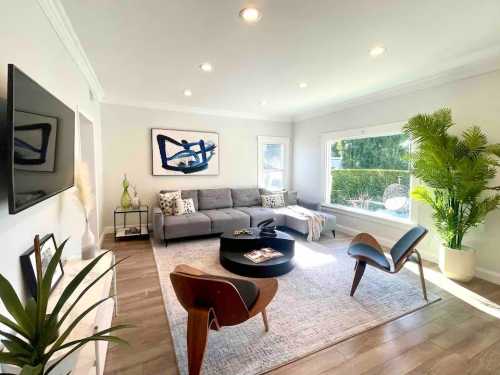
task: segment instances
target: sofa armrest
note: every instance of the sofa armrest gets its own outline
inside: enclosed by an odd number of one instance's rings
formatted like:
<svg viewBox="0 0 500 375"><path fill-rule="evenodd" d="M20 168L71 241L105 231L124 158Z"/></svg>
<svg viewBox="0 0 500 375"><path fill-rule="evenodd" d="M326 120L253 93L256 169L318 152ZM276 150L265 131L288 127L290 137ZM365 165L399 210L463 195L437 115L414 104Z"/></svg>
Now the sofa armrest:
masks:
<svg viewBox="0 0 500 375"><path fill-rule="evenodd" d="M298 199L297 201L298 205L314 211L319 211L321 206L319 202L314 202L301 199Z"/></svg>
<svg viewBox="0 0 500 375"><path fill-rule="evenodd" d="M164 238L164 217L163 213L159 207L153 207L152 216L153 214L153 230L154 236L156 240L163 240Z"/></svg>

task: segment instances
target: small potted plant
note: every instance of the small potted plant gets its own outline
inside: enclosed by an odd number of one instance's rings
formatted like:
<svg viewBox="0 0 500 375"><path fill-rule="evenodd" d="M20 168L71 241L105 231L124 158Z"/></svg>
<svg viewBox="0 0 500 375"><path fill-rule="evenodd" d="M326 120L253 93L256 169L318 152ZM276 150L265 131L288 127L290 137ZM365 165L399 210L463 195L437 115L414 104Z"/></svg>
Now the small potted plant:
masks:
<svg viewBox="0 0 500 375"><path fill-rule="evenodd" d="M73 318L71 313L85 294L121 261L114 264L103 273L99 275L87 286L82 291L78 289L84 278L88 276L96 265L107 252L101 254L84 267L68 284L60 296L53 309L48 312L48 304L51 293L52 278L61 257L66 241L61 244L43 273L39 238L37 235L34 242L36 265L36 298L30 297L23 307L20 299L7 279L0 274L0 299L12 318L0 314L0 323L9 329L0 331L2 342L7 350L0 353L0 362L9 366L9 373L25 375L43 375L52 374L61 367L67 368L63 362L76 352L87 343L97 341L106 341L116 343L126 343L121 339L109 333L129 327L125 325L119 325L97 332L91 336L72 340L68 340L74 329L88 313L97 308L111 296L98 301L84 310L79 316ZM63 311L65 304L69 307Z"/></svg>
<svg viewBox="0 0 500 375"><path fill-rule="evenodd" d="M439 252L439 267L447 277L460 281L468 281L474 277L475 269L475 250L463 245L464 235L484 221L488 213L500 206L500 186L490 186L491 180L495 177L500 158L500 144L488 144L486 136L479 127L473 126L464 131L460 137L449 134L448 130L454 125L450 109L445 108L430 114L420 114L410 119L403 129L417 147L410 157L413 175L425 184L412 189L412 197L429 205L432 209L435 226L443 242Z"/></svg>

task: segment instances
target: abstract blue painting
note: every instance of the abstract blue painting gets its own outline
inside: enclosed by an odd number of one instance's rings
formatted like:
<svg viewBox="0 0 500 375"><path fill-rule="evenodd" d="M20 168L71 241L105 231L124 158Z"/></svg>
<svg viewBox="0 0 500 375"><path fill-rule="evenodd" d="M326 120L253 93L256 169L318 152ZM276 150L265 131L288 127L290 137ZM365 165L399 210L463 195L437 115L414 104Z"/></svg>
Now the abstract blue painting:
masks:
<svg viewBox="0 0 500 375"><path fill-rule="evenodd" d="M219 175L219 138L217 133L207 132L162 129L152 129L152 163L153 175Z"/></svg>

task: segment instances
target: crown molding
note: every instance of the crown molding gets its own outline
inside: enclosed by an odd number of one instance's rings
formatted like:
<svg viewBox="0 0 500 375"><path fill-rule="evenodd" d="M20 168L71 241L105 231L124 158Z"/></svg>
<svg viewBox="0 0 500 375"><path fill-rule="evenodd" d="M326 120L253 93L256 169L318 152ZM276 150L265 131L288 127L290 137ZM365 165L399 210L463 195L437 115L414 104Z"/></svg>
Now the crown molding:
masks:
<svg viewBox="0 0 500 375"><path fill-rule="evenodd" d="M98 101L102 100L104 96L104 91L92 66L69 19L60 0L38 0L39 5L52 25L52 26L70 55L76 63L88 83L93 94Z"/></svg>
<svg viewBox="0 0 500 375"><path fill-rule="evenodd" d="M265 121L281 123L291 124L293 118L286 116L268 116L259 114L224 110L218 110L199 107L174 105L163 102L145 101L135 101L118 98L114 98L106 96L102 101L102 103L113 105L115 105L151 109L168 111L193 114L234 118Z"/></svg>
<svg viewBox="0 0 500 375"><path fill-rule="evenodd" d="M334 103L320 107L314 110L300 113L291 117L294 123L328 115L359 106L364 105L399 96L457 81L492 72L500 69L500 45L488 49L471 54L468 59L457 66L445 69L440 72L382 90L365 95L356 97L339 103Z"/></svg>

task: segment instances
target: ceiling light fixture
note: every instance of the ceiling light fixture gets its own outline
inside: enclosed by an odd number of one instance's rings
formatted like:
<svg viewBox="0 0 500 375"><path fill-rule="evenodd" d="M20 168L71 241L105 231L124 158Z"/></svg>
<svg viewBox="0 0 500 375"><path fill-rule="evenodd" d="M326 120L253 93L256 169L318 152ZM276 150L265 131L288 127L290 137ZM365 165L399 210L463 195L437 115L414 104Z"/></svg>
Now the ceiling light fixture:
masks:
<svg viewBox="0 0 500 375"><path fill-rule="evenodd" d="M200 69L205 72L211 72L213 71L213 67L211 63L207 62L205 62L199 65Z"/></svg>
<svg viewBox="0 0 500 375"><path fill-rule="evenodd" d="M386 50L384 46L382 45L377 45L379 46L374 46L370 51L370 56L375 58L376 57L380 56L384 54Z"/></svg>
<svg viewBox="0 0 500 375"><path fill-rule="evenodd" d="M267 101L265 100L261 100L261 106L266 106L267 105Z"/></svg>
<svg viewBox="0 0 500 375"><path fill-rule="evenodd" d="M305 82L301 82L297 85L300 86L298 87L302 89L307 88L308 84Z"/></svg>
<svg viewBox="0 0 500 375"><path fill-rule="evenodd" d="M252 23L256 23L262 18L262 14L257 8L251 7L250 7L242 9L239 13L239 16L246 22L251 24Z"/></svg>
<svg viewBox="0 0 500 375"><path fill-rule="evenodd" d="M192 95L192 91L188 89L184 90L184 95L187 97L191 97Z"/></svg>

